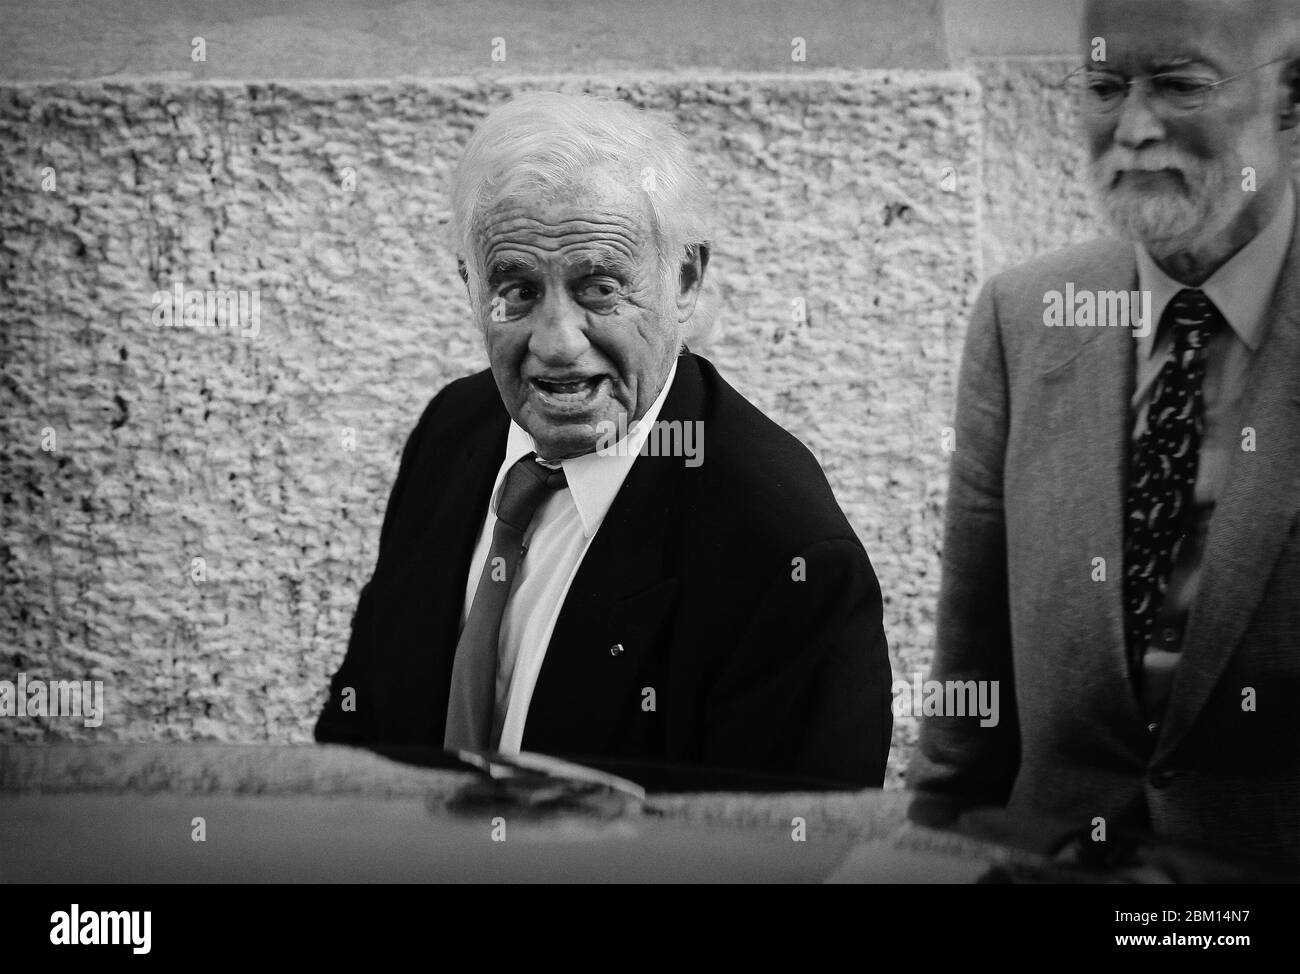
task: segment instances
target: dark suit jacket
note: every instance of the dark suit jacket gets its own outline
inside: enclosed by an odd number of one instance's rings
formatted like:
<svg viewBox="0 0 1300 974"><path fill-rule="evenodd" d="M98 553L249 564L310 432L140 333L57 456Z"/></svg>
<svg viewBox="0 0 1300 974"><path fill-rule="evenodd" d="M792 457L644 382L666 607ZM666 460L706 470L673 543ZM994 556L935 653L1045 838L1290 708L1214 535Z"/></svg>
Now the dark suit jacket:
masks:
<svg viewBox="0 0 1300 974"><path fill-rule="evenodd" d="M1255 431L1255 451L1236 453L1209 528L1197 601L1187 622L1179 665L1165 716L1151 730L1127 670L1122 605L1124 495L1136 342L1126 327L1047 327L1042 323L1046 291L1137 289L1133 245L1105 239L1042 258L991 280L976 304L961 370L933 679L1001 679L1002 720L991 730L962 717L926 718L908 778L911 787L948 796L963 805L1006 804L1011 811L1044 812L1087 823L1096 815L1176 841L1295 867L1300 862L1300 244L1293 238L1243 402L1242 425ZM1106 581L1093 581L1094 558L1105 558Z"/></svg>
<svg viewBox="0 0 1300 974"><path fill-rule="evenodd" d="M882 598L870 562L810 451L734 391L705 359L685 352L658 419L704 422L703 464L692 468L676 457L638 457L579 568L553 632L527 716L522 749L575 758L677 763L833 780L849 787L881 784L891 731L890 670L882 624ZM407 444L385 516L377 566L361 596L348 649L316 727L317 740L367 745L440 747L469 559L504 452L509 419L489 371L450 383L432 400ZM344 687L356 691L356 712L340 708ZM642 709L645 687L655 688L655 710ZM796 558L803 559L805 580L797 580Z"/></svg>

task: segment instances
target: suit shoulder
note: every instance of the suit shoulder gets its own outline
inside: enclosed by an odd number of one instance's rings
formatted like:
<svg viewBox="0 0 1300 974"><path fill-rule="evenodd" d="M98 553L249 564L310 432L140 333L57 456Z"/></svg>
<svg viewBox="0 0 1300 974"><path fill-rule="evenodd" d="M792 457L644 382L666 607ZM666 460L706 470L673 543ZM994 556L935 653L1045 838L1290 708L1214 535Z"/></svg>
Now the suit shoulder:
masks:
<svg viewBox="0 0 1300 974"><path fill-rule="evenodd" d="M490 369L485 369L477 373L456 379L444 386L427 404L421 418L422 427L434 422L439 428L445 428L449 423L453 426L463 426L477 421L497 418L506 414Z"/></svg>
<svg viewBox="0 0 1300 974"><path fill-rule="evenodd" d="M1133 243L1117 238L1104 238L1045 254L995 275L986 285L972 316L970 342L1000 345L1008 370L1013 376L1023 368L1040 370L1053 361L1065 361L1078 345L1097 337L1098 329L1090 327L1046 327L1050 325L1073 324L1078 297L1088 291L1093 296L1095 309L1103 300L1109 308L1114 297L1137 288L1136 252ZM1130 300L1123 298L1125 308Z"/></svg>
<svg viewBox="0 0 1300 974"><path fill-rule="evenodd" d="M1121 238L1109 237L1094 240L1041 255L994 275L987 284L999 309L1011 315L1029 312L1037 319L1041 317L1045 293L1054 290L1063 290L1067 284L1090 286L1099 281L1105 281L1114 288L1121 285L1116 279L1136 270L1134 244Z"/></svg>

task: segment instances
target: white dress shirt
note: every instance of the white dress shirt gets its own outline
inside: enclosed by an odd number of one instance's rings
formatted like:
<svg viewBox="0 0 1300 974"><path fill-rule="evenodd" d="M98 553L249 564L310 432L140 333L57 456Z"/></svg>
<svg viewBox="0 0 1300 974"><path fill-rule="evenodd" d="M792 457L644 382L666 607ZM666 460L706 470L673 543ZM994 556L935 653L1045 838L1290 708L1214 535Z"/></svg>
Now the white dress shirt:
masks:
<svg viewBox="0 0 1300 974"><path fill-rule="evenodd" d="M641 420L629 427L627 435L610 450L560 461L568 486L556 492L539 506L523 538L528 551L516 572L515 583L505 607L499 636L496 693L492 738L501 752L516 754L520 751L528 709L546 651L570 586L593 539L613 503L663 405L676 373L677 363L675 358L664 386ZM499 496L506 473L513 464L537 448L532 436L512 420L509 427L505 455L497 474L490 503L470 561L460 625L464 627L490 547Z"/></svg>

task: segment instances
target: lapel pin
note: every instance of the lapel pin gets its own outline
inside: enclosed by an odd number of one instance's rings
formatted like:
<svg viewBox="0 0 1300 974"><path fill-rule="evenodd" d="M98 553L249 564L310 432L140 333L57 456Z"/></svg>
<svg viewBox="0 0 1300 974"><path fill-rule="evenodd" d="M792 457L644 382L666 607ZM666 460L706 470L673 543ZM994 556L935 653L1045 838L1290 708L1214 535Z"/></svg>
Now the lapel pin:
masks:
<svg viewBox="0 0 1300 974"><path fill-rule="evenodd" d="M624 648L621 643L616 643L610 647L609 652L612 657L617 657L623 654Z"/></svg>

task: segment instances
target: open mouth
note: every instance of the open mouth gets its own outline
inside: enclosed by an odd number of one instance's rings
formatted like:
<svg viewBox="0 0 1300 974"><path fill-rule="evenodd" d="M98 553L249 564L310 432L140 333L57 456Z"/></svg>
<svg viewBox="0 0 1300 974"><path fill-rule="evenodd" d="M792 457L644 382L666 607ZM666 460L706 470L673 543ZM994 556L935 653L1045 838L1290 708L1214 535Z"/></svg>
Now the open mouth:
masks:
<svg viewBox="0 0 1300 974"><path fill-rule="evenodd" d="M544 400L563 406L583 405L594 397L604 381L604 376L597 375L586 378L561 381L552 379L535 378L531 380L531 384L541 395Z"/></svg>

